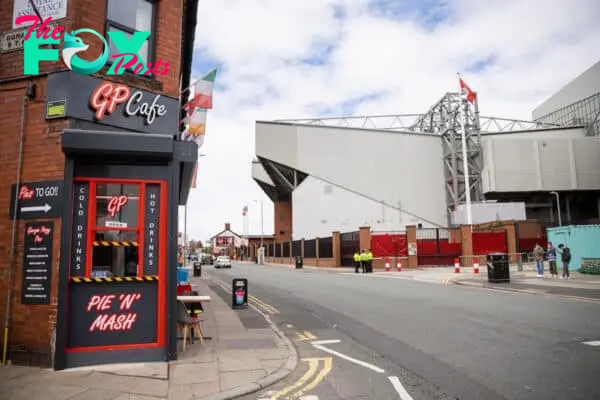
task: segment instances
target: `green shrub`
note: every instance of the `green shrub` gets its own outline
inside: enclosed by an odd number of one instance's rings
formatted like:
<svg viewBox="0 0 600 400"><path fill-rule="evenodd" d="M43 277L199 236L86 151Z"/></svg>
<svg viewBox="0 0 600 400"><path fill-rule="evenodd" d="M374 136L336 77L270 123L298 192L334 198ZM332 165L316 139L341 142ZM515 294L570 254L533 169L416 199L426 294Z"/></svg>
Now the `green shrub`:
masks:
<svg viewBox="0 0 600 400"><path fill-rule="evenodd" d="M596 260L592 261L584 261L581 267L578 271L578 272L582 273L600 275L600 263Z"/></svg>

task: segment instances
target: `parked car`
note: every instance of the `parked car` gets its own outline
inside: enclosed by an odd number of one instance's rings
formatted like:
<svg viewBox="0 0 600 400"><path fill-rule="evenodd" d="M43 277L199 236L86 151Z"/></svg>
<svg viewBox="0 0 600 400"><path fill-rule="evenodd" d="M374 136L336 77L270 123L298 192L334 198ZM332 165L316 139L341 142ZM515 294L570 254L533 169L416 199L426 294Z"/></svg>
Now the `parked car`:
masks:
<svg viewBox="0 0 600 400"><path fill-rule="evenodd" d="M231 268L231 261L230 257L226 256L218 256L214 264L215 268Z"/></svg>

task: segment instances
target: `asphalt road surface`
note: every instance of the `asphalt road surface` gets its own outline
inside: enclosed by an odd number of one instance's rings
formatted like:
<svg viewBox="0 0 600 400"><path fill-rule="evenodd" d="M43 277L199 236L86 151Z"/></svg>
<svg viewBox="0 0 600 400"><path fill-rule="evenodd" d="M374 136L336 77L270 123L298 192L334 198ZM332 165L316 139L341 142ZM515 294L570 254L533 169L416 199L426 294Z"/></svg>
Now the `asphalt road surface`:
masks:
<svg viewBox="0 0 600 400"><path fill-rule="evenodd" d="M297 369L285 380L270 388L243 398L248 400L296 398L301 400L378 399L462 399L600 399L600 304L563 298L494 291L479 288L306 269L300 270L235 263L231 270L216 270L207 265L205 272L230 284L232 278L248 278L250 302L269 315L297 346L300 360Z"/></svg>

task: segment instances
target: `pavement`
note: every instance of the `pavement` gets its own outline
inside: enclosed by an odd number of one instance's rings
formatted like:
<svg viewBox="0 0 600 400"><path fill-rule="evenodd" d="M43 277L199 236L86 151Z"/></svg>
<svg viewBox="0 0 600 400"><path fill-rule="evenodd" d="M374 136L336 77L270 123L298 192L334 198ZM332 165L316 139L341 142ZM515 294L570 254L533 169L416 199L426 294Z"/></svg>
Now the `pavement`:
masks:
<svg viewBox="0 0 600 400"><path fill-rule="evenodd" d="M299 366L286 378L272 386L241 397L245 400L273 400L291 398L303 400L356 399L386 400L398 398L403 400L434 399L600 399L600 386L596 383L600 370L600 310L597 304L557 295L537 296L522 292L481 289L454 284L447 269L439 269L359 274L346 270L295 269L235 263L230 270L206 269L206 273L225 283L235 278L248 278L252 304L260 308L293 340L298 352ZM550 283L560 287L567 285L592 285L588 277L573 277L570 281ZM472 279L464 268L456 279ZM531 271L525 270L522 279L530 279Z"/></svg>
<svg viewBox="0 0 600 400"><path fill-rule="evenodd" d="M42 398L46 400L143 400L232 399L267 387L289 375L297 365L297 354L294 346L270 320L268 315L253 307L243 310L232 310L230 306L231 294L213 282L210 277L190 278L201 295L211 295L211 301L201 315L205 337L209 337L203 346L196 342L188 345L185 353L180 353L178 360L167 363L112 364L59 371L31 367L13 366L0 367L0 398L4 400L25 400Z"/></svg>

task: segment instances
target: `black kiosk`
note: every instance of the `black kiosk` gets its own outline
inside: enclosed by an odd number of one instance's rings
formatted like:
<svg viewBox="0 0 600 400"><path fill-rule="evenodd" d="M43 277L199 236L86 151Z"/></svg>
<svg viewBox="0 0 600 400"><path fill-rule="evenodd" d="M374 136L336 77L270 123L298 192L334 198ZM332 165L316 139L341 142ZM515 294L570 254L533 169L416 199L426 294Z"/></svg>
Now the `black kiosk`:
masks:
<svg viewBox="0 0 600 400"><path fill-rule="evenodd" d="M62 223L59 294L55 359L55 369L106 363L148 361L167 361L177 357L176 314L176 282L178 206L186 203L197 155L197 144L175 139L179 121L179 100L91 77L79 75L69 71L55 74L48 78L47 105L64 104L64 117L71 118L70 129L63 130L62 148L66 158L64 178L64 198Z"/></svg>

